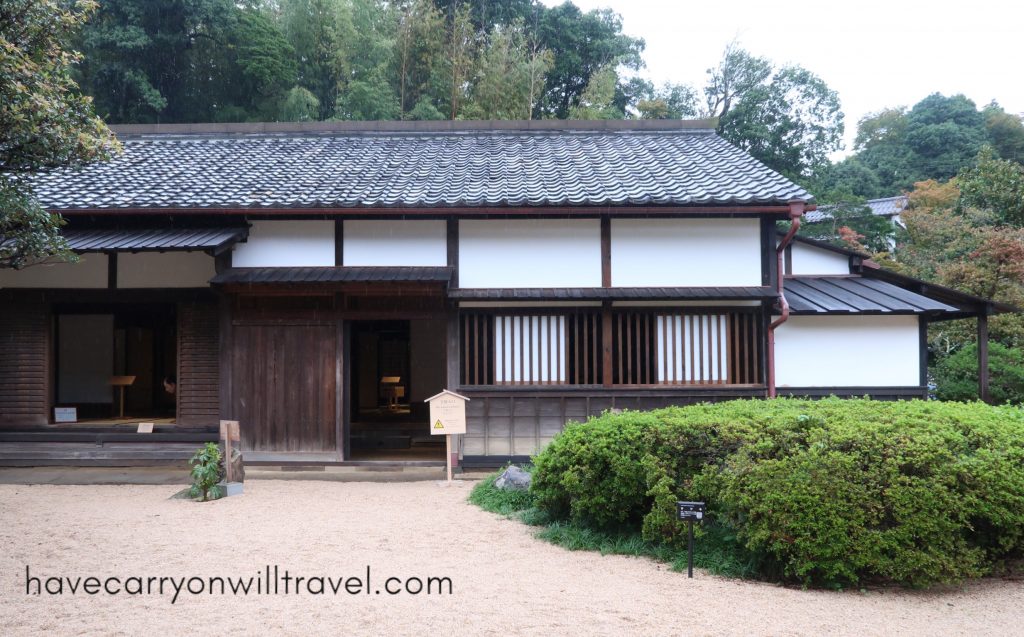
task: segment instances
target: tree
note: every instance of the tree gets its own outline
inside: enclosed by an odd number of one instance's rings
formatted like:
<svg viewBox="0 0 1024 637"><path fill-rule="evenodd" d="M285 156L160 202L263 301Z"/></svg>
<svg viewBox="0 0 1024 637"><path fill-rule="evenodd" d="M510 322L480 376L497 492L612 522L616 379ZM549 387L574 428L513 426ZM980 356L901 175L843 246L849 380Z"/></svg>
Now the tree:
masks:
<svg viewBox="0 0 1024 637"><path fill-rule="evenodd" d="M914 181L929 179L947 179L954 176L965 166L970 164L986 140L984 120L974 103L963 95L948 97L936 93L927 97L912 108L906 118L905 141L914 157L910 172Z"/></svg>
<svg viewBox="0 0 1024 637"><path fill-rule="evenodd" d="M872 253L888 253L896 236L896 228L889 218L873 214L862 198L845 197L838 200L832 200L825 208L829 215L820 221L803 223L798 231L800 235L826 242L842 247Z"/></svg>
<svg viewBox="0 0 1024 637"><path fill-rule="evenodd" d="M706 117L718 117L718 133L778 172L795 179L808 177L828 164L828 154L840 148L844 126L838 95L821 78L798 66L775 67L768 59L753 56L733 43L728 46L718 67L708 70L708 81L704 89Z"/></svg>
<svg viewBox="0 0 1024 637"><path fill-rule="evenodd" d="M298 57L298 84L309 90L317 99L319 106L317 119L323 120L332 117L342 83L348 77L351 57L351 44L355 37L350 3L345 0L286 0L282 2L281 19L282 28Z"/></svg>
<svg viewBox="0 0 1024 637"><path fill-rule="evenodd" d="M335 118L349 120L397 120L401 115L396 79L393 73L398 12L378 0L352 0L352 17L355 34L352 44L355 54L350 57L350 75L347 82L340 92L335 108Z"/></svg>
<svg viewBox="0 0 1024 637"><path fill-rule="evenodd" d="M699 116L697 91L690 86L681 84L666 84L659 90L653 90L647 95L642 95L636 102L636 108L641 118L646 119L681 119Z"/></svg>
<svg viewBox="0 0 1024 637"><path fill-rule="evenodd" d="M580 120L623 119L623 112L614 104L618 77L613 66L608 66L595 72L578 100L578 104L571 107L569 111L569 118Z"/></svg>
<svg viewBox="0 0 1024 637"><path fill-rule="evenodd" d="M287 92L281 107L280 114L282 121L315 121L321 112L321 106L318 99L313 93L301 86L295 86Z"/></svg>
<svg viewBox="0 0 1024 637"><path fill-rule="evenodd" d="M34 198L28 175L39 170L78 165L105 158L119 149L116 139L94 112L91 100L81 94L71 75L72 66L80 60L81 55L67 47L82 23L97 9L94 1L80 1L72 5L54 0L9 0L0 5L0 267L21 268L54 255L68 256L67 245L58 233L63 221L59 216L45 211Z"/></svg>
<svg viewBox="0 0 1024 637"><path fill-rule="evenodd" d="M979 153L972 167L962 170L957 180L961 193L960 205L967 207L990 211L1002 223L1018 227L1024 227L1024 165L1012 161L996 158L993 148L986 146Z"/></svg>
<svg viewBox="0 0 1024 637"><path fill-rule="evenodd" d="M421 119L445 119L434 103L434 96L430 95L430 85L444 47L444 17L430 0L406 0L397 5L398 12L394 62L397 79L400 114L402 118Z"/></svg>
<svg viewBox="0 0 1024 637"><path fill-rule="evenodd" d="M538 48L536 42L528 42L522 22L515 22L510 25L496 27L487 35L477 63L477 74L473 82L471 100L465 111L466 116L481 119L530 119L546 73L553 61L550 52Z"/></svg>
<svg viewBox="0 0 1024 637"><path fill-rule="evenodd" d="M105 0L94 18L82 30L81 45L85 56L81 71L82 87L95 98L98 113L111 122L206 121L213 119L222 89L229 85L228 66L224 59L227 32L234 28L238 9L230 0L170 0L159 2L147 0Z"/></svg>
<svg viewBox="0 0 1024 637"><path fill-rule="evenodd" d="M1024 164L1024 120L1021 116L1008 113L994 101L983 109L982 113L984 120L989 142L1000 158Z"/></svg>
<svg viewBox="0 0 1024 637"><path fill-rule="evenodd" d="M542 12L538 20L537 31L540 46L553 53L553 65L548 73L545 88L534 115L540 117L568 118L572 107L577 106L593 75L600 70L610 66L614 69L619 66L638 71L644 64L641 55L645 45L644 40L623 35L621 17L609 9L597 10L584 13L570 1Z"/></svg>
<svg viewBox="0 0 1024 637"><path fill-rule="evenodd" d="M452 4L451 15L447 25L447 36L445 44L445 52L437 69L441 72L441 79L438 83L444 89L439 91L447 105L447 111L452 120L457 119L464 104L466 96L469 91L469 81L473 73L476 57L477 42L469 5Z"/></svg>

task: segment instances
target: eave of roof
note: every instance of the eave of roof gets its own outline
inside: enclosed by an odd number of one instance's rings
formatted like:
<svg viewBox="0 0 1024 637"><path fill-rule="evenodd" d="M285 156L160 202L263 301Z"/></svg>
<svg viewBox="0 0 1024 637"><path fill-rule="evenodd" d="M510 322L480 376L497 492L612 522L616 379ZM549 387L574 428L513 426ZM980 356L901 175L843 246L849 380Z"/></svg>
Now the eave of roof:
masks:
<svg viewBox="0 0 1024 637"><path fill-rule="evenodd" d="M217 285L274 284L288 284L303 283L326 284L364 282L423 282L446 283L450 280L453 269L449 267L387 266L325 266L323 267L276 267L230 268L214 276L209 283Z"/></svg>
<svg viewBox="0 0 1024 637"><path fill-rule="evenodd" d="M94 230L72 229L64 230L62 234L71 250L77 253L100 252L190 251L195 250L211 251L215 254L221 253L248 236L248 227L234 227L230 228L164 228L142 229L100 229Z"/></svg>
<svg viewBox="0 0 1024 637"><path fill-rule="evenodd" d="M846 276L813 276L799 275L784 278L784 291L793 315L836 314L937 314L959 312L958 308L887 282L854 275Z"/></svg>
<svg viewBox="0 0 1024 637"><path fill-rule="evenodd" d="M777 297L777 291L772 286L758 286L754 287L653 287L587 288L453 288L448 291L448 297L457 300L500 301L565 300L700 300L704 301L766 299L773 299Z"/></svg>

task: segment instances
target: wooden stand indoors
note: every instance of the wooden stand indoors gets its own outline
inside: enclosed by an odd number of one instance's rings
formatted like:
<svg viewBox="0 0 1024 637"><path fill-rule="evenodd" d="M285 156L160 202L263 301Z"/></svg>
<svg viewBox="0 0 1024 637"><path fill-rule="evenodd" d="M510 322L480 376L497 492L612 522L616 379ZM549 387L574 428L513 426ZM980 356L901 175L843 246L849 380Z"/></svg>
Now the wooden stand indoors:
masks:
<svg viewBox="0 0 1024 637"><path fill-rule="evenodd" d="M125 418L125 391L126 387L131 386L134 382L137 376L112 376L110 383L111 385L120 389L119 406L119 418Z"/></svg>

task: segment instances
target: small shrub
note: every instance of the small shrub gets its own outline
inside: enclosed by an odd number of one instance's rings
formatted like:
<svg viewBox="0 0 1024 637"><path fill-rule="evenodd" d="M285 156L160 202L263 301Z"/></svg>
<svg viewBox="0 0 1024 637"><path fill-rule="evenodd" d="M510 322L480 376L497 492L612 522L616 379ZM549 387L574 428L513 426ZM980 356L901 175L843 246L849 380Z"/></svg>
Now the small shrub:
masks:
<svg viewBox="0 0 1024 637"><path fill-rule="evenodd" d="M469 501L487 511L507 516L512 516L533 507L533 497L529 491L512 489L508 490L495 488L494 484L501 473L500 471L489 476L476 485L470 493Z"/></svg>
<svg viewBox="0 0 1024 637"><path fill-rule="evenodd" d="M940 360L935 366L933 372L936 384L936 397L941 400L952 401L971 401L978 399L978 369L977 344L972 344ZM991 342L989 348L990 394L992 402L999 404L1024 404L1024 350L1009 348L997 342Z"/></svg>
<svg viewBox="0 0 1024 637"><path fill-rule="evenodd" d="M217 499L222 496L221 490L218 484L223 478L221 462L222 458L221 450L217 443L208 442L194 454L190 461L192 468L190 476L192 481L189 493L192 498L202 501Z"/></svg>

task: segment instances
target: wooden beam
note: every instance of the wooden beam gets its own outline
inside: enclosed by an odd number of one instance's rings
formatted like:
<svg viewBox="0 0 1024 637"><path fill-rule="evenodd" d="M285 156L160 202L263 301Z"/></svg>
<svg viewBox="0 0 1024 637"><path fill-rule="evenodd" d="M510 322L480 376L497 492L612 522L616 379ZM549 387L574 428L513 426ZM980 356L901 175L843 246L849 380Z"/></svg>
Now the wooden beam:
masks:
<svg viewBox="0 0 1024 637"><path fill-rule="evenodd" d="M334 219L334 228L335 266L344 266L343 250L344 230L344 221L341 219Z"/></svg>
<svg viewBox="0 0 1024 637"><path fill-rule="evenodd" d="M447 265L453 269L449 285L450 288L459 288L459 223L458 219L452 218L447 219L446 238Z"/></svg>
<svg viewBox="0 0 1024 637"><path fill-rule="evenodd" d="M113 290L117 288L118 258L117 253L107 253L107 288Z"/></svg>
<svg viewBox="0 0 1024 637"><path fill-rule="evenodd" d="M609 388L613 386L613 325L612 321L613 317L611 305L610 301L604 301L602 308L602 383L604 387Z"/></svg>
<svg viewBox="0 0 1024 637"><path fill-rule="evenodd" d="M605 215L600 221L601 262L602 268L602 287L608 288L612 286L611 253L611 219Z"/></svg>
<svg viewBox="0 0 1024 637"><path fill-rule="evenodd" d="M922 386L928 386L928 323L924 316L918 317L919 325L919 384Z"/></svg>
<svg viewBox="0 0 1024 637"><path fill-rule="evenodd" d="M988 360L988 329L987 308L982 308L978 315L977 323L979 389L979 398L985 402L991 402L990 391L990 384Z"/></svg>

